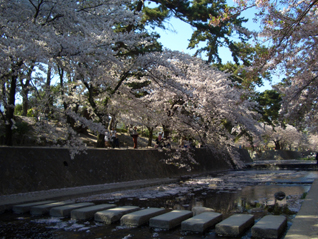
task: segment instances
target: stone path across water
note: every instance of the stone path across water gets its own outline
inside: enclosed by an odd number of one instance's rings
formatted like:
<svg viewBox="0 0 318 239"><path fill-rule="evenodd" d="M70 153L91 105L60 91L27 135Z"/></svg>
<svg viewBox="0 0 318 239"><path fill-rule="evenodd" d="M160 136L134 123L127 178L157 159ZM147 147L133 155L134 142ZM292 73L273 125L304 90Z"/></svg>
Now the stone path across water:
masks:
<svg viewBox="0 0 318 239"><path fill-rule="evenodd" d="M50 207L50 216L55 217L71 217L79 221L88 220L94 220L108 224L116 222L120 220L122 226L137 227L147 224L153 228L158 228L168 230L181 225L181 231L192 231L202 233L206 230L215 226L215 231L217 235L224 236L232 236L239 237L248 230L251 230L253 238L279 238L287 227L286 218L283 216L266 216L254 226L254 216L247 214L236 214L222 221L221 219L222 215L218 213L211 212L211 209L202 207L198 208L194 208L195 213L199 211L202 213L194 216L192 211L184 210L174 210L170 211L163 208L151 208L143 209L132 206L118 207L114 204L103 204L95 205L91 202L81 203L76 203L59 206L60 202L54 202L50 201L46 202L41 201L39 202L16 205L12 207L19 210L12 211L17 214L26 213L30 213L40 205L44 208Z"/></svg>

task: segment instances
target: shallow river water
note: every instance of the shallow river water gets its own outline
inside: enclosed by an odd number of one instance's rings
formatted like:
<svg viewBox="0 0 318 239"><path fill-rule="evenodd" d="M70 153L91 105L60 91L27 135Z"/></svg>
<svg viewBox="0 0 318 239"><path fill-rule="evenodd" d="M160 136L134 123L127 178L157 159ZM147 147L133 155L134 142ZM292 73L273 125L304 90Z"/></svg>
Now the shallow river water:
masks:
<svg viewBox="0 0 318 239"><path fill-rule="evenodd" d="M303 199L310 188L311 183L317 176L317 172L309 171L290 171L284 170L278 171L251 170L247 171L236 171L219 173L203 177L189 178L178 183L125 191L95 195L88 197L78 198L76 202L90 201L96 204L107 203L113 203L119 206L128 205L138 206L142 208L153 207L164 207L167 211L175 209L192 210L193 207L200 206L211 208L218 212L223 214L223 219L235 213L245 213L254 214L256 223L262 217L269 214L276 214L285 215L288 220L288 228L291 224L291 221L300 208ZM216 235L213 228L202 234L180 232L180 226L168 231L150 228L146 225L138 228L129 228L123 227L118 224L106 225L92 221L80 222L66 218L53 218L49 216L33 217L28 214L16 215L10 211L0 215L0 238L123 238L127 239L132 238L160 238L164 239L181 238L185 239L204 238L210 239L223 238ZM274 194L280 191L284 192L286 196L283 200L275 200ZM249 230L241 238L251 238Z"/></svg>

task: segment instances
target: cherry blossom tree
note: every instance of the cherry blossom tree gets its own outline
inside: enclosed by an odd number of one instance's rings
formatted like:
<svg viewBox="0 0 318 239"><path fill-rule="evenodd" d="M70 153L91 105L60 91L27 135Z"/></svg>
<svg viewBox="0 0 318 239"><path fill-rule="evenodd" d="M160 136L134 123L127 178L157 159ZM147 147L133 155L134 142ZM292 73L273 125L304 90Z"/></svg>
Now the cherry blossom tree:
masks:
<svg viewBox="0 0 318 239"><path fill-rule="evenodd" d="M264 130L263 137L267 144L272 141L275 145L275 149L278 150L289 150L301 147L303 143L304 139L304 134L291 125L286 125L285 127L279 126L274 127L266 125L263 129Z"/></svg>
<svg viewBox="0 0 318 239"><path fill-rule="evenodd" d="M314 29L318 27L317 1L309 1L291 2L290 0L287 7L279 11L271 8L272 17L266 18L267 24L264 30L264 36L269 37L273 40L272 57L270 63L265 67L275 68L275 65L282 65L286 78L285 82L277 86L283 96L283 108L281 113L287 121L294 124L301 129L308 129L313 132L317 131L317 92L318 86L317 63L317 35Z"/></svg>
<svg viewBox="0 0 318 239"><path fill-rule="evenodd" d="M311 151L316 152L318 152L318 135L311 135L313 134L309 135L308 139L309 143L309 145L308 145Z"/></svg>
<svg viewBox="0 0 318 239"><path fill-rule="evenodd" d="M139 26L142 15L128 8L130 1L126 0L116 1L74 1L70 0L38 1L17 1L1 0L1 29L0 47L1 87L1 100L5 107L5 111L1 112L3 122L6 126L7 145L13 144L10 134L14 126L13 109L14 111L17 80L19 76L33 69L42 69L46 76L34 78L33 90L45 92L45 96L37 99L36 106L39 112L50 112L50 117L58 122L59 128L50 121L39 121L36 125L37 134L58 145L61 138L69 148L73 149L72 155L86 148L74 129L75 124L79 127L87 127L92 131L99 135L100 143L111 114L120 117L128 123L143 124L150 128L164 124L172 134L190 136L221 155L231 155L238 167L242 165L232 147L235 136L246 130L254 137L258 137L257 115L252 109L254 104L242 97L247 92L228 79L229 75L213 68L201 60L182 53L168 50L158 51L155 38ZM51 80L50 73L53 68L58 73L60 90L57 95L51 89ZM85 108L90 117L85 117L79 113L79 108ZM183 159L178 157L177 165L184 165ZM134 88L133 85L144 83L141 87Z"/></svg>
<svg viewBox="0 0 318 239"><path fill-rule="evenodd" d="M235 136L239 131L246 130L256 137L259 136L257 128L257 114L251 110L254 104L241 97L246 91L232 86L233 82L228 79L228 74L212 68L201 60L182 53L170 51L160 53L156 53L156 65L148 69L146 73L142 78L151 82L142 89L149 93L137 100L143 102L135 105L136 108L130 113L140 117L149 118L157 121L157 125L169 125L170 132L176 134L190 136L201 143L210 147L216 152L232 152L229 146L233 145ZM148 105L150 101L152 108L143 107L143 105ZM130 81L138 80L131 77ZM231 127L226 127L226 125L231 125Z"/></svg>
<svg viewBox="0 0 318 239"><path fill-rule="evenodd" d="M6 144L11 145L12 141L13 112L14 108L17 80L20 72L28 70L31 61L39 67L41 67L53 58L57 63L67 62L69 67L68 72L73 72L75 76L74 81L77 81L80 76L92 75L95 69L105 71L122 63L115 56L124 48L135 46L146 39L141 39L144 33L115 32L113 27L119 24L130 25L137 24L140 20L139 15L122 6L130 1L70 1L12 1L2 0L1 5L1 39L1 100L6 110L1 114L6 126ZM49 95L38 104L38 110L44 112L44 107L48 105ZM62 95L62 102L64 102L74 94ZM40 81L35 84L40 88L44 83ZM66 68L67 64L59 64L60 67ZM84 91L79 87L75 87L75 90ZM97 63L103 67L96 68ZM55 117L60 116L57 112Z"/></svg>
<svg viewBox="0 0 318 239"><path fill-rule="evenodd" d="M211 16L211 24L216 25L234 16L236 16L247 9L254 7L258 10L256 16L260 23L261 28L261 32L254 32L256 39L268 44L268 51L264 52L259 57L254 63L253 71L263 72L270 70L274 74L284 75L285 79L282 83L277 85L275 88L281 92L283 99L282 109L281 114L285 120L301 129L306 129L317 133L317 89L318 85L317 68L317 36L316 31L318 22L317 0L293 1L272 1L264 0L258 1L250 0L238 1L237 8L229 8L220 13L219 17Z"/></svg>

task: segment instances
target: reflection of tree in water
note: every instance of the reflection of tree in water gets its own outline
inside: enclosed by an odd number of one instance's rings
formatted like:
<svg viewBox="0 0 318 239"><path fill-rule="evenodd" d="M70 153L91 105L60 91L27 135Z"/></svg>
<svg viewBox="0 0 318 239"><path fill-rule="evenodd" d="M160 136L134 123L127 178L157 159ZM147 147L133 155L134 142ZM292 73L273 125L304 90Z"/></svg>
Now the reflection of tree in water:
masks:
<svg viewBox="0 0 318 239"><path fill-rule="evenodd" d="M213 193L213 195L209 194L209 197L206 197L204 200L203 198L205 207L212 208L216 211L225 215L226 214L228 214L237 209L237 205L238 207L236 200L237 198L236 193L228 192L220 192L218 193Z"/></svg>

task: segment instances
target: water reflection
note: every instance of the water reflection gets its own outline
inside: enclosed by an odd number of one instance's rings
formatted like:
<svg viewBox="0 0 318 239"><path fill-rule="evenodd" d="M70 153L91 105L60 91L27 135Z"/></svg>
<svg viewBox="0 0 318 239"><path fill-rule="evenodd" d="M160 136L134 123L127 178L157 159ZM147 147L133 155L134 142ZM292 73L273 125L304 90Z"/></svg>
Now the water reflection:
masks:
<svg viewBox="0 0 318 239"><path fill-rule="evenodd" d="M142 208L153 207L163 207L169 210L192 210L193 207L204 207L211 208L215 211L223 214L224 218L225 218L234 213L249 213L254 214L257 219L269 213L272 214L282 214L287 216L295 214L300 208L303 196L310 188L310 184L296 185L275 185L263 185L247 186L239 189L225 190L218 190L210 189L207 187L197 191L190 189L182 194L153 198L123 198L113 201L93 201L96 203L114 203L118 205L131 205L138 206ZM286 195L283 200L279 200L275 199L275 193L282 192Z"/></svg>

